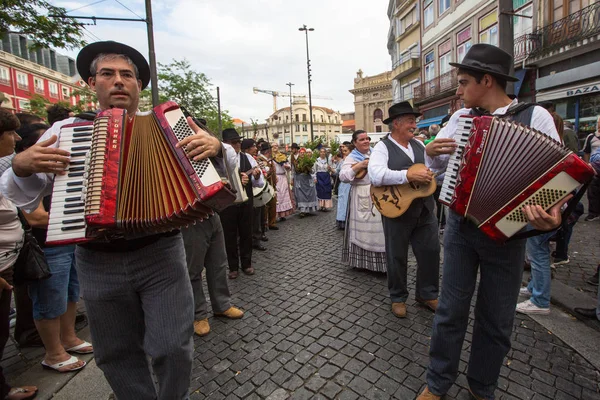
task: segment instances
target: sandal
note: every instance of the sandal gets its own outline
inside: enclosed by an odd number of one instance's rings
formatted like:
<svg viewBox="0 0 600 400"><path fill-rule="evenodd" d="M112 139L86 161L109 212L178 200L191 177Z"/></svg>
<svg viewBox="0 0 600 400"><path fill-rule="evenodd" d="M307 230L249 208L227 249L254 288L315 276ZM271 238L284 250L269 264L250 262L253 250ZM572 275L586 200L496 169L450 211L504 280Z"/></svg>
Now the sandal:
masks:
<svg viewBox="0 0 600 400"><path fill-rule="evenodd" d="M46 363L44 359L41 363L43 368L55 370L56 371L62 373L72 372L80 370L86 366L86 362L82 360L79 360L76 356L72 356L67 360L51 365ZM75 364L80 361L84 364L79 367L64 371L60 371L60 367L61 368Z"/></svg>
<svg viewBox="0 0 600 400"><path fill-rule="evenodd" d="M18 400L31 399L35 397L37 393L38 388L34 386L24 386L22 387L16 387L11 389L5 398L7 400Z"/></svg>
<svg viewBox="0 0 600 400"><path fill-rule="evenodd" d="M92 344L86 341L82 341L84 342L76 346L75 346L65 350L68 352L72 352L78 354L89 354L93 353L93 350L84 351L80 350L87 347L92 347Z"/></svg>

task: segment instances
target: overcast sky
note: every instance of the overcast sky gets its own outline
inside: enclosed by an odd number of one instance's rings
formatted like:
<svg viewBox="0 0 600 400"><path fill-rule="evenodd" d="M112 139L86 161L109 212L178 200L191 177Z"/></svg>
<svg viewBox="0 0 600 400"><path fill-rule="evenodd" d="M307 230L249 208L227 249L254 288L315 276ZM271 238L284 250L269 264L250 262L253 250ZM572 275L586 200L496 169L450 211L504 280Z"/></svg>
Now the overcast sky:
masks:
<svg viewBox="0 0 600 400"><path fill-rule="evenodd" d="M357 70L361 68L366 76L376 75L392 68L386 45L389 22L387 15L388 0L306 0L302 1L282 0L153 0L155 49L158 62L168 63L173 59L187 58L195 70L205 73L215 86L220 86L222 108L227 109L232 117L248 121L253 118L263 122L272 112L272 96L265 94L253 94L253 87L278 91L288 91L287 82L294 82L293 91L297 93L307 93L306 49L304 32L297 31L304 24L316 30L309 33L309 46L312 68L312 94L330 97L334 100L313 100L313 105L321 105L342 112L354 111L353 96L349 93ZM147 56L146 24L135 22L118 22L98 21L98 26L87 26L86 41L117 40L132 46ZM51 0L51 4L64 7L73 15L131 18L137 18L115 0L58 1ZM146 14L143 0L119 0L142 18ZM289 97L279 97L278 108L289 105ZM75 57L78 51L60 51Z"/></svg>

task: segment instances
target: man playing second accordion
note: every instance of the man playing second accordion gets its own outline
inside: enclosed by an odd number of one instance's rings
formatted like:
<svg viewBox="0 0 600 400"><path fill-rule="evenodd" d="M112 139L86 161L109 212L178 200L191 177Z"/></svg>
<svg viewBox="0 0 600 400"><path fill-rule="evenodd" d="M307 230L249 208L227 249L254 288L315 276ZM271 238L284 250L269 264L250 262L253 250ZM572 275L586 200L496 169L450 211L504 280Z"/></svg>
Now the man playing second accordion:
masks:
<svg viewBox="0 0 600 400"><path fill-rule="evenodd" d="M434 319L430 350L430 362L427 373L427 386L417 400L437 400L447 393L457 376L463 342L468 326L470 305L477 281L478 269L480 274L470 359L467 374L470 391L476 399L493 399L503 360L509 350L517 299L521 283L525 250L525 240L514 240L501 244L488 237L471 222L450 210L444 234L444 261L441 294ZM464 102L465 107L452 115L448 124L426 148L426 165L434 172L445 170L450 155L457 149L453 138L459 117L470 113L486 111L497 116L510 115L510 119L532 127L560 142L551 116L544 108L537 106L528 107L512 115L510 111L517 103L517 99L511 100L506 93L506 82L518 80L508 74L513 61L511 56L497 47L485 44L477 44L472 46L461 63L450 63L458 69L458 85L457 94ZM552 230L561 224L560 208L568 198L553 207L547 212L540 206L525 206L524 211L532 227L539 230Z"/></svg>
<svg viewBox="0 0 600 400"><path fill-rule="evenodd" d="M183 240L178 230L166 233L147 235L130 240L120 239L104 243L88 243L76 247L77 269L90 324L96 362L118 399L188 399L193 350L194 301L187 269ZM132 118L138 109L140 91L150 82L150 69L146 60L137 50L120 43L108 41L92 43L81 50L77 58L77 67L80 75L96 93L101 111L113 108L125 109ZM34 211L42 198L51 193L54 174L64 174L70 160L70 154L56 147L63 125L82 121L74 117L54 124L40 139L37 144L15 156L11 168L1 177L0 188L13 203L28 212ZM188 122L195 133L178 143L185 147L189 158L197 160L215 156L221 152L221 142L196 126L188 117ZM158 386L158 394L148 364L150 358Z"/></svg>

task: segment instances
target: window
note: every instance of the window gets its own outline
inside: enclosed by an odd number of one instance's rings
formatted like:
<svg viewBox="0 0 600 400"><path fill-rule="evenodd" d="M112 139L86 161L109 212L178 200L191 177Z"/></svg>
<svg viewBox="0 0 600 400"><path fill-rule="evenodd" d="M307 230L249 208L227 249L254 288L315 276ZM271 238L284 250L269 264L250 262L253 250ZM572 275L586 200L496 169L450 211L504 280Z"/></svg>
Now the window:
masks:
<svg viewBox="0 0 600 400"><path fill-rule="evenodd" d="M470 40L457 47L457 63L461 63L464 57L470 48L471 46L471 42Z"/></svg>
<svg viewBox="0 0 600 400"><path fill-rule="evenodd" d="M64 99L68 99L70 96L70 92L69 88L65 87L62 87L63 100Z"/></svg>
<svg viewBox="0 0 600 400"><path fill-rule="evenodd" d="M479 21L479 43L485 43L497 46L498 44L498 33L497 14L497 10L496 10L483 17Z"/></svg>
<svg viewBox="0 0 600 400"><path fill-rule="evenodd" d="M308 140L308 135L303 135L302 137L303 143L306 143Z"/></svg>
<svg viewBox="0 0 600 400"><path fill-rule="evenodd" d="M450 8L450 0L438 0L439 2L439 14L437 15L441 15Z"/></svg>
<svg viewBox="0 0 600 400"><path fill-rule="evenodd" d="M325 116L321 115L321 122L324 122L324 117Z"/></svg>
<svg viewBox="0 0 600 400"><path fill-rule="evenodd" d="M417 14L416 7L415 7L409 11L401 20L401 27L400 34L404 33L405 31L417 22Z"/></svg>
<svg viewBox="0 0 600 400"><path fill-rule="evenodd" d="M298 122L299 120L299 114L295 114L295 121Z"/></svg>
<svg viewBox="0 0 600 400"><path fill-rule="evenodd" d="M29 110L30 106L29 100L21 99L18 100L19 108L22 110Z"/></svg>
<svg viewBox="0 0 600 400"><path fill-rule="evenodd" d="M307 118L306 114L302 114L302 120L304 123L307 119Z"/></svg>
<svg viewBox="0 0 600 400"><path fill-rule="evenodd" d="M432 51L425 56L425 81L429 81L435 78L435 69L434 52Z"/></svg>
<svg viewBox="0 0 600 400"><path fill-rule="evenodd" d="M440 71L440 75L450 72L451 68L450 64L451 60L451 52L449 52L439 57L441 58L439 60Z"/></svg>
<svg viewBox="0 0 600 400"><path fill-rule="evenodd" d="M456 59L459 64L463 59L466 53L471 47L471 28L470 26L460 31L457 35L457 55Z"/></svg>
<svg viewBox="0 0 600 400"><path fill-rule="evenodd" d="M44 88L44 83L42 79L35 77L34 78L34 86L35 92L39 94L43 94L45 93Z"/></svg>
<svg viewBox="0 0 600 400"><path fill-rule="evenodd" d="M50 95L52 97L58 97L58 86L57 84L53 82L50 82L48 83Z"/></svg>
<svg viewBox="0 0 600 400"><path fill-rule="evenodd" d="M300 130L300 125L298 125L300 124L296 125L296 131L299 132Z"/></svg>
<svg viewBox="0 0 600 400"><path fill-rule="evenodd" d="M0 65L0 84L7 85L9 85L11 80L10 81L10 76L9 69L4 67L1 67Z"/></svg>
<svg viewBox="0 0 600 400"><path fill-rule="evenodd" d="M383 111L380 109L376 109L374 112L373 117L373 119L374 121L381 120L379 121L383 120Z"/></svg>
<svg viewBox="0 0 600 400"><path fill-rule="evenodd" d="M17 72L17 86L21 89L27 90L29 86L28 83L28 79L27 75L23 73Z"/></svg>
<svg viewBox="0 0 600 400"><path fill-rule="evenodd" d="M375 127L377 133L378 132L382 132L382 128L381 125L379 125Z"/></svg>
<svg viewBox="0 0 600 400"><path fill-rule="evenodd" d="M515 39L521 36L532 32L532 18L528 18L513 16L514 36ZM523 15L532 16L532 6L531 4L519 10L515 11L515 13Z"/></svg>
<svg viewBox="0 0 600 400"><path fill-rule="evenodd" d="M305 132L307 131L307 125L305 124L303 125L302 126L302 131Z"/></svg>
<svg viewBox="0 0 600 400"><path fill-rule="evenodd" d="M402 86L402 100L409 100L413 98L414 88L420 85L420 79L416 79Z"/></svg>
<svg viewBox="0 0 600 400"><path fill-rule="evenodd" d="M432 24L433 24L434 16L434 9L433 0L425 0L423 4L424 10L424 27L426 28Z"/></svg>

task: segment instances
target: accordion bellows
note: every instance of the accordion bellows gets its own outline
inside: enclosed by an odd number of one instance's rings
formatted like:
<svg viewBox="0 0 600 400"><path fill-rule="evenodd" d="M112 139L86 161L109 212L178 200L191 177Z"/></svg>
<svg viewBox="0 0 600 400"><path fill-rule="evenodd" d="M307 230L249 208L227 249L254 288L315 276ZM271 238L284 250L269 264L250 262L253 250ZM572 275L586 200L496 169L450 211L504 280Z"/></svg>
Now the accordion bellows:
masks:
<svg viewBox="0 0 600 400"><path fill-rule="evenodd" d="M457 213L470 219L489 236L498 241L504 241L522 229L529 222L521 209L528 204L539 205L547 210L594 176L590 167L572 152L548 136L536 130L509 120L489 116L477 117L464 116L459 118L459 127L455 139L459 145L459 150L450 159L448 170L441 190L444 195L439 199Z"/></svg>
<svg viewBox="0 0 600 400"><path fill-rule="evenodd" d="M167 102L146 113L138 113L130 120L125 110L114 108L100 112L92 124L78 124L66 125L61 132L59 147L72 152L75 139L66 138L69 134L87 136L88 143L78 143L80 149L88 147L85 163L84 173L75 172L75 167L70 165L66 176L56 176L51 206L51 220L49 226L49 244L61 244L82 242L97 238L111 239L117 237L163 232L189 225L227 207L235 200L235 195L229 190L226 172L217 170L209 158L198 162L189 160L183 148L176 148L176 144L186 137L194 134L178 106L172 102ZM74 193L65 199L61 191ZM76 198L78 190L82 193L80 199ZM87 139L83 137L76 139L80 141ZM78 224L72 221L85 221Z"/></svg>

